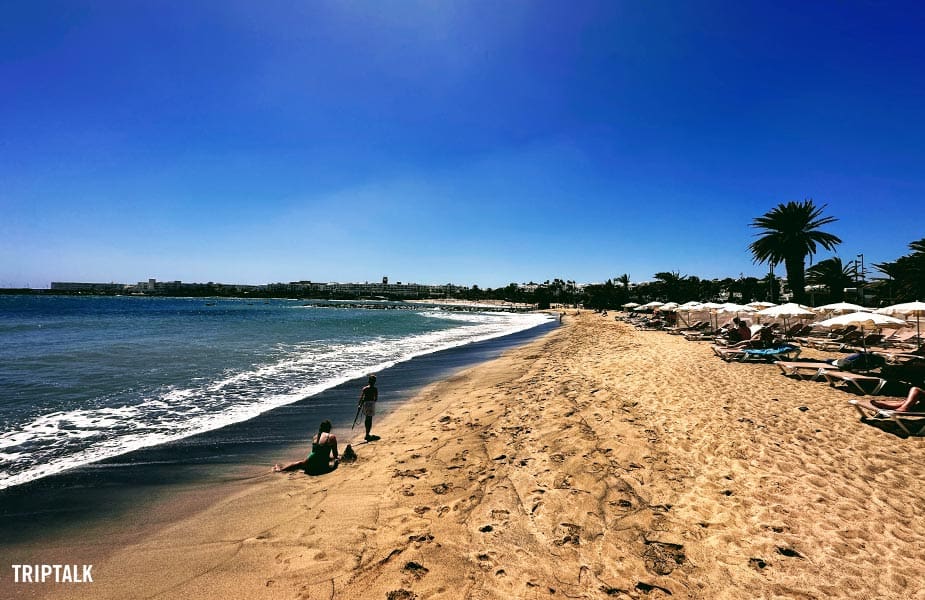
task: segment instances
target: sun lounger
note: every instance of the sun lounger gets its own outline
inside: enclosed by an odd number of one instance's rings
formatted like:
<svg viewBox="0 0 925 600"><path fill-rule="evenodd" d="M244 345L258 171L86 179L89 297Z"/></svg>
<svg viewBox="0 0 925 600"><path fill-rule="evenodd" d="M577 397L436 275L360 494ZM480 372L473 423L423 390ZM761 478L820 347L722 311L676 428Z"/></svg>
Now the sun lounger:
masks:
<svg viewBox="0 0 925 600"><path fill-rule="evenodd" d="M863 339L859 331L851 331L838 338L826 339L807 339L806 344L813 348L825 351L841 351L846 349L853 344L860 344Z"/></svg>
<svg viewBox="0 0 925 600"><path fill-rule="evenodd" d="M836 340L813 340L805 343L806 346L822 351L843 351L847 346L847 344Z"/></svg>
<svg viewBox="0 0 925 600"><path fill-rule="evenodd" d="M783 374L787 376L792 376L801 379L806 378L814 381L823 379L822 371L828 369L833 369L833 364L822 362L809 362L775 361L775 364L781 369Z"/></svg>
<svg viewBox="0 0 925 600"><path fill-rule="evenodd" d="M821 374L831 386L835 387L839 385L843 385L848 389L852 389L856 390L863 395L877 395L883 388L887 382L886 380L876 376L864 375L842 371L836 369L828 370L824 369ZM862 384L868 385L872 387L872 391L868 392Z"/></svg>
<svg viewBox="0 0 925 600"><path fill-rule="evenodd" d="M861 348L869 348L877 345L881 343L884 338L883 334L876 333L872 333L864 336L860 344Z"/></svg>
<svg viewBox="0 0 925 600"><path fill-rule="evenodd" d="M805 336L794 337L795 340L804 345L811 345L818 342L833 341L842 342L844 337L854 332L857 328L853 325L845 328L838 328L827 331L815 327L811 327L809 332Z"/></svg>
<svg viewBox="0 0 925 600"><path fill-rule="evenodd" d="M797 339L802 336L809 336L813 329L813 327L810 323L802 326L800 330L795 333L791 336L793 339Z"/></svg>
<svg viewBox="0 0 925 600"><path fill-rule="evenodd" d="M916 351L911 351L881 350L874 352L883 357L888 364L901 364L921 362L925 362L925 347Z"/></svg>
<svg viewBox="0 0 925 600"><path fill-rule="evenodd" d="M794 359L800 354L801 349L795 346L786 345L778 347L763 349L748 349L750 348L736 349L724 348L716 346L713 347L714 353L725 361L752 362L769 362L776 358L787 357L785 358Z"/></svg>
<svg viewBox="0 0 925 600"><path fill-rule="evenodd" d="M687 332L683 333L684 338L689 341L711 341L715 339L715 332L710 332L696 331L694 332Z"/></svg>
<svg viewBox="0 0 925 600"><path fill-rule="evenodd" d="M902 349L915 349L918 345L917 333L915 329L902 329L895 332L890 336L886 337L881 343L882 347Z"/></svg>
<svg viewBox="0 0 925 600"><path fill-rule="evenodd" d="M857 409L861 416L862 420L873 419L888 419L894 422L908 435L913 435L913 433L903 421L906 420L923 420L923 424L916 430L916 435L925 431L925 412L908 412L881 408L873 405L868 401L857 399L853 399L848 401Z"/></svg>
<svg viewBox="0 0 925 600"><path fill-rule="evenodd" d="M686 327L677 326L675 327L665 327L664 329L667 333L675 335L681 335L687 332L697 332L702 330L709 326L709 323L705 321L698 321Z"/></svg>

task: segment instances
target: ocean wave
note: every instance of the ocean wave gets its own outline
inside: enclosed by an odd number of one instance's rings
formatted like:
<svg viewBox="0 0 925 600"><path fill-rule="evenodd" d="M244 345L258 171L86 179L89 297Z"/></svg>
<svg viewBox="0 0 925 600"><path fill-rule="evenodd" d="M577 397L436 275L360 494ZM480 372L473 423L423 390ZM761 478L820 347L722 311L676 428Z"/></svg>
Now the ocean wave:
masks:
<svg viewBox="0 0 925 600"><path fill-rule="evenodd" d="M541 314L477 313L438 311L419 311L428 318L434 317L461 325L407 336L382 335L356 343L308 343L289 347L284 358L237 372L227 372L218 377L189 382L183 386L166 386L119 406L74 409L52 412L34 417L30 421L0 435L0 489L6 488L136 450L181 439L251 419L266 411L310 397L322 391L372 372L378 372L416 357L530 329L549 321L551 317Z"/></svg>

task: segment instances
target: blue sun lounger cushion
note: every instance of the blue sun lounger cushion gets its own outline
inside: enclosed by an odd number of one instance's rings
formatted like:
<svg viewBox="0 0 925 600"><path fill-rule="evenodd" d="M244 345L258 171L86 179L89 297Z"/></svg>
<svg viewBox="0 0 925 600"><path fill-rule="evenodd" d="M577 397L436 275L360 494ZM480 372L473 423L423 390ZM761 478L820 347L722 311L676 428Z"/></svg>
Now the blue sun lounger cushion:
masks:
<svg viewBox="0 0 925 600"><path fill-rule="evenodd" d="M750 356L761 357L771 357L792 352L798 349L798 347L788 344L787 344L776 347L764 349L747 349L743 351Z"/></svg>

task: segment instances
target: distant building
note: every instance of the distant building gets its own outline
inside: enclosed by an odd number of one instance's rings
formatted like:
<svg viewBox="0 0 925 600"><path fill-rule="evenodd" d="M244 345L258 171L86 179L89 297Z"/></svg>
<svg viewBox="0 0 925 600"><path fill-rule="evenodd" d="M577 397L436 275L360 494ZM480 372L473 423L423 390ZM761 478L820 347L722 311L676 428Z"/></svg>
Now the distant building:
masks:
<svg viewBox="0 0 925 600"><path fill-rule="evenodd" d="M264 285L226 284L210 282L206 283L184 283L180 281L158 281L154 278L132 284L106 283L51 282L51 290L72 293L131 293L149 295L196 295L266 292L274 294L303 296L312 294L323 295L340 295L361 297L378 296L403 297L453 297L465 291L466 287L452 284L438 285L394 283L390 285L386 276L381 283L344 283L334 282L322 283L303 280L286 283L273 283Z"/></svg>
<svg viewBox="0 0 925 600"><path fill-rule="evenodd" d="M112 293L119 293L125 290L127 286L125 284L112 282L108 283L94 283L72 282L51 282L51 291L72 292Z"/></svg>

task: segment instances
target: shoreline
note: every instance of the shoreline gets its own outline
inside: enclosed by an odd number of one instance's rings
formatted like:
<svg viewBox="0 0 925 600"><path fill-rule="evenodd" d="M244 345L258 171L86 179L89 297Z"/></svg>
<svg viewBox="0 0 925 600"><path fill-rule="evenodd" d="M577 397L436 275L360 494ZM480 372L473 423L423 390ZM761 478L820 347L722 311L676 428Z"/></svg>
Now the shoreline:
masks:
<svg viewBox="0 0 925 600"><path fill-rule="evenodd" d="M103 544L85 543L89 531L111 539L113 547L137 541L136 528L145 529L186 518L263 475L276 462L290 462L306 452L307 440L322 419L331 419L338 431L350 431L359 390L365 382L365 376L339 384L292 404L281 406L248 420L164 444L143 448L0 490L0 538L5 539L0 550L0 597L13 576L9 565L47 562L52 559L43 549L48 546L80 549L79 555L91 562L109 553ZM380 420L413 397L422 388L462 368L483 362L557 327L552 321L535 327L498 337L456 346L401 362L379 373L383 400L379 405ZM10 591L16 594L34 594L36 589L18 587ZM357 428L362 438L362 421Z"/></svg>
<svg viewBox="0 0 925 600"><path fill-rule="evenodd" d="M42 491L51 481L51 487L58 487L56 483L84 475L91 478L94 471L148 463L168 463L201 462L223 462L221 456L205 447L216 446L224 453L250 452L249 446L269 443L270 451L287 444L298 444L304 436L304 431L286 427L286 421L317 418L312 413L324 413L332 421L352 419L355 402L352 389L362 387L366 374L360 374L346 380L339 378L321 382L318 390L294 402L272 406L246 418L218 424L197 432L189 432L180 437L134 448L86 462L75 462L37 477L0 488L0 535L8 499L32 488ZM418 387L441 377L444 370L470 364L536 335L554 324L551 320L490 338L476 338L399 358L386 367L380 364L380 372L396 372L398 376L385 382L386 408L396 401L402 401L413 395ZM272 415L293 412L284 420L273 420ZM249 431L259 424L256 432Z"/></svg>
<svg viewBox="0 0 925 600"><path fill-rule="evenodd" d="M918 484L925 452L923 437L901 438L857 420L847 394L819 383L790 380L773 365L728 364L713 357L709 346L656 332L643 332L586 311L544 336L426 387L373 427L381 441L356 445L359 460L322 477L268 473L231 485L222 499L181 520L150 523L137 540L91 542L106 550L91 586L17 586L11 592L73 598L457 598L461 597L702 598L922 598L925 533L918 523L925 506L925 493ZM79 547L53 548L80 563ZM341 447L351 439L338 430Z"/></svg>

